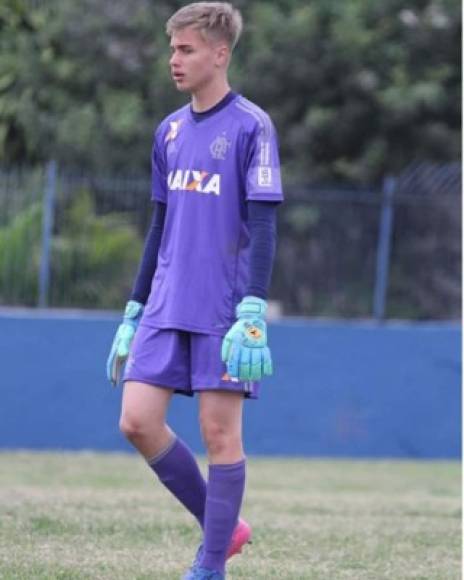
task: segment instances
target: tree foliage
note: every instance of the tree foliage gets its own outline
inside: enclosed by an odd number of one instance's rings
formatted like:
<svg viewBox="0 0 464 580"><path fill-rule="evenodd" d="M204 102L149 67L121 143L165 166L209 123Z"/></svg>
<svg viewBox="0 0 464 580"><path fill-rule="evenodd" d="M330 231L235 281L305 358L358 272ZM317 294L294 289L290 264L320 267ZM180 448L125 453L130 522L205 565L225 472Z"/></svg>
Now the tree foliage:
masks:
<svg viewBox="0 0 464 580"><path fill-rule="evenodd" d="M231 74L234 88L269 111L279 131L286 182L341 180L359 184L375 181L387 172L397 172L415 158L437 161L453 160L460 156L460 3L456 0L418 0L378 2L371 0L276 0L272 2L237 0L236 5L242 9L246 26L235 56ZM148 172L153 127L171 110L185 101L185 97L176 93L168 76L168 42L163 29L166 19L185 2L176 1L122 0L54 0L32 3L22 0L4 0L0 8L0 163L9 164L42 162L53 157L64 165L76 165L91 170Z"/></svg>

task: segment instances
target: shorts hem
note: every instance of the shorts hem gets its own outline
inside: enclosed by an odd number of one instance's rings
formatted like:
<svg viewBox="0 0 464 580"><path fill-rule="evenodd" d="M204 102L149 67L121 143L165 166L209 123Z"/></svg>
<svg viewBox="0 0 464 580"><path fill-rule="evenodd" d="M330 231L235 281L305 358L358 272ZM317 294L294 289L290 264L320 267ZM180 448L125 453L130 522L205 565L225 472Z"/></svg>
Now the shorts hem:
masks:
<svg viewBox="0 0 464 580"><path fill-rule="evenodd" d="M238 393L243 395L247 399L258 399L258 394L252 390L248 392L246 389L242 388L233 389L228 386L224 385L214 386L215 387L201 385L203 386L193 386L191 390L195 393L211 391L221 391L233 393Z"/></svg>
<svg viewBox="0 0 464 580"><path fill-rule="evenodd" d="M197 386L190 388L179 386L175 386L157 382L151 380L134 377L124 377L122 382L124 383L128 381L140 382L156 388L174 391L174 394L180 394L185 396L192 397L197 393L209 391L222 391L242 394L245 399L257 400L259 397L255 392L242 389L232 389L227 387L229 386L221 385L212 387L206 386Z"/></svg>
<svg viewBox="0 0 464 580"><path fill-rule="evenodd" d="M151 380L136 377L132 377L124 377L123 382L131 381L143 383L153 387L159 388L167 390L173 390L175 394L182 394L187 396L192 397L194 393L191 389L181 386L177 386L169 385L163 382L162 383Z"/></svg>

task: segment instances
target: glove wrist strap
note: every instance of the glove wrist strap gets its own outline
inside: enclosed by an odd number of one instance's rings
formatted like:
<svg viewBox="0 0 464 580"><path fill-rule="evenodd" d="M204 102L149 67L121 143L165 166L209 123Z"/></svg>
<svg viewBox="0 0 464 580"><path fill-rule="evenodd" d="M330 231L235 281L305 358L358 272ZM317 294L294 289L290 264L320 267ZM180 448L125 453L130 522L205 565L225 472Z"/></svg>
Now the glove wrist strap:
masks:
<svg viewBox="0 0 464 580"><path fill-rule="evenodd" d="M236 314L238 318L257 316L264 318L267 308L267 302L260 298L252 296L246 296L237 306L236 310Z"/></svg>
<svg viewBox="0 0 464 580"><path fill-rule="evenodd" d="M124 313L124 318L126 319L135 320L140 317L143 311L144 305L135 301L131 300L127 302Z"/></svg>

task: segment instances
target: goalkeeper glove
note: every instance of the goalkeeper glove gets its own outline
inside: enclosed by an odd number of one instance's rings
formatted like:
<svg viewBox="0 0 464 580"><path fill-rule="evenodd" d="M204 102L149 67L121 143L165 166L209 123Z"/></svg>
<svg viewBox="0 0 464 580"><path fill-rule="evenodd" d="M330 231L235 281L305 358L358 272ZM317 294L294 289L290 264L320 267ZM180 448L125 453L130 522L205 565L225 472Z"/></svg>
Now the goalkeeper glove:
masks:
<svg viewBox="0 0 464 580"><path fill-rule="evenodd" d="M242 380L260 380L263 376L272 374L272 363L270 351L267 345L267 328L264 316L267 309L267 301L251 296L247 296L236 306L236 313L238 320L231 328L223 339L221 357L227 366L227 371L230 376Z"/></svg>
<svg viewBox="0 0 464 580"><path fill-rule="evenodd" d="M122 366L127 358L132 341L136 330L143 313L144 306L140 303L131 300L126 304L123 321L119 326L116 332L111 348L106 367L107 375L108 380L115 386L119 383Z"/></svg>

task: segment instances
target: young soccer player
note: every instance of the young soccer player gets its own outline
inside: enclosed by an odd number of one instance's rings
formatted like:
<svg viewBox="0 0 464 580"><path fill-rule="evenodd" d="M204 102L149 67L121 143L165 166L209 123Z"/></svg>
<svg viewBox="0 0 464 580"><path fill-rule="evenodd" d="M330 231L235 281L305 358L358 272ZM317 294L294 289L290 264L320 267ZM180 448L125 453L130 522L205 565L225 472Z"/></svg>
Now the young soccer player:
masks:
<svg viewBox="0 0 464 580"><path fill-rule="evenodd" d="M225 577L225 562L250 539L251 527L239 517L245 483L245 458L242 443L242 400L258 398L260 378L273 372L264 321L267 295L275 249L275 214L282 195L276 133L267 113L229 88L227 73L231 54L242 30L241 14L227 2L199 2L182 7L166 24L171 43L170 69L176 88L191 95L191 102L163 120L155 133L152 154L152 199L157 203L135 284L108 358L107 371L112 384L118 384L121 365L127 357L120 427L170 492L194 515L202 529L203 540L185 580L219 580ZM203 478L193 454L166 423L166 412L173 393L199 394L200 425L209 463L207 483Z"/></svg>

